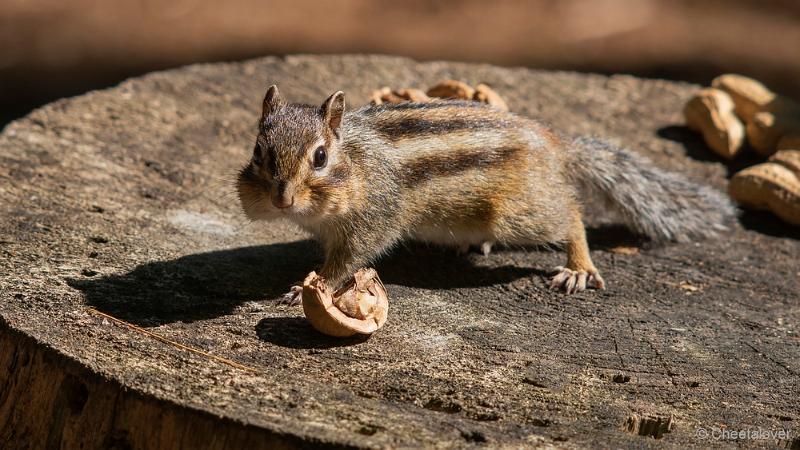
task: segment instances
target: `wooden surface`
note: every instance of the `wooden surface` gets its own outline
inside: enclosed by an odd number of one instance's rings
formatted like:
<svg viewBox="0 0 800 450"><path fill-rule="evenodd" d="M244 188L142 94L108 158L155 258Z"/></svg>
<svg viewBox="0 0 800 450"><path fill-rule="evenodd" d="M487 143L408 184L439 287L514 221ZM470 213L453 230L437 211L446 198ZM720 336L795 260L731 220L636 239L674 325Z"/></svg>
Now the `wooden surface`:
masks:
<svg viewBox="0 0 800 450"><path fill-rule="evenodd" d="M546 290L545 276L564 259L560 252L536 249L500 249L487 257L409 243L376 265L391 295L389 321L370 339L337 340L316 334L303 319L301 309L276 305L274 299L321 262L317 246L288 224L250 224L241 215L232 188L233 173L249 158L262 91L273 82L289 100L318 103L334 90L345 90L349 105L363 104L372 90L383 85L425 87L447 77L492 84L516 112L542 118L563 132L606 136L652 158L661 166L723 189L731 171L749 161L723 166L682 123L681 108L696 86L659 81L442 63L418 64L406 59L367 56L323 57L303 56L191 67L130 80L119 87L53 103L8 126L0 136L0 393L0 439L34 449L49 445L132 448L190 446L198 448L337 446L375 447L488 445L579 447L592 445L631 447L732 445L732 441L697 437L699 428L795 430L800 422L799 233L767 215L747 213L720 240L656 248L606 222L598 205L588 205L594 216L589 234L592 256L608 283L608 290L568 296ZM739 440L745 446L799 446L795 435L788 440ZM614 249L621 246L639 249L634 255Z"/></svg>

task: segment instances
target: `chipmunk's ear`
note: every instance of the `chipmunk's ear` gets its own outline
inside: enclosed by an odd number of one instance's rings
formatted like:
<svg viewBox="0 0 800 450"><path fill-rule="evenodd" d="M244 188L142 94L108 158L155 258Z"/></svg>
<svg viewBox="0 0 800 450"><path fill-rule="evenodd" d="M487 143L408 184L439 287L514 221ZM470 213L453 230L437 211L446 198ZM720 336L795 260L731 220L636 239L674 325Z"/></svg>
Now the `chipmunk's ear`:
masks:
<svg viewBox="0 0 800 450"><path fill-rule="evenodd" d="M344 94L342 91L338 91L333 94L324 102L320 108L320 112L324 121L335 134L339 137L340 135L340 129L345 108L345 101Z"/></svg>
<svg viewBox="0 0 800 450"><path fill-rule="evenodd" d="M264 98L262 106L262 117L266 117L278 109L283 103L280 94L276 85L271 85L268 89Z"/></svg>

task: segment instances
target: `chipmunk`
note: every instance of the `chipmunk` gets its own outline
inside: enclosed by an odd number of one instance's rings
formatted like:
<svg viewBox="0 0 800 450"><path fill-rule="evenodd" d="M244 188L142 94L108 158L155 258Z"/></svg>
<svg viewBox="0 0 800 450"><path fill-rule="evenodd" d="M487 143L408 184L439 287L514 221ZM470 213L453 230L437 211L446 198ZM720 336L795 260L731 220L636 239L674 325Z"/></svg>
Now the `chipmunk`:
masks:
<svg viewBox="0 0 800 450"><path fill-rule="evenodd" d="M594 138L563 139L535 120L470 101L438 100L430 102L370 105L346 112L344 92L336 92L318 106L285 103L274 85L266 92L256 141L250 161L240 170L236 183L243 211L250 220L289 219L310 232L322 244L326 258L320 273L332 287L340 285L360 267L365 266L403 240L412 239L453 246L480 245L484 248L490 243L533 245L554 243L565 246L567 263L557 268L549 287L572 293L590 288L605 289L605 282L590 258L581 212L580 187L587 187L602 194L632 229L659 241L683 241L697 237L708 237L725 228L725 222L734 212L730 201L718 191L691 183L680 176L659 170L645 157Z"/></svg>

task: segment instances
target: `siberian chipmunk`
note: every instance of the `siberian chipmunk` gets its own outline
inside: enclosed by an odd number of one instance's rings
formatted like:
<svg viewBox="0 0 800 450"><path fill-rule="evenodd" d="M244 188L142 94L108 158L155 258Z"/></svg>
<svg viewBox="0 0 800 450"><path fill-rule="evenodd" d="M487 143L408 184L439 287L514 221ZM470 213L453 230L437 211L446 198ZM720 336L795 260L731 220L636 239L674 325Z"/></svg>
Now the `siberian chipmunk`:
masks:
<svg viewBox="0 0 800 450"><path fill-rule="evenodd" d="M237 177L237 189L244 212L252 220L287 218L310 232L324 247L325 261L320 274L334 287L403 240L411 239L459 247L491 243L532 245L554 243L564 245L568 259L550 281L550 287L573 293L590 287L603 289L606 284L591 259L582 220L580 193L582 186L602 194L631 228L656 240L684 240L714 235L734 212L728 197L710 188L696 185L677 175L659 170L647 158L593 138L562 139L538 122L476 102L439 100L431 102L370 105L346 112L344 93L335 92L320 106L284 103L276 86L271 86L266 93L253 156Z"/></svg>

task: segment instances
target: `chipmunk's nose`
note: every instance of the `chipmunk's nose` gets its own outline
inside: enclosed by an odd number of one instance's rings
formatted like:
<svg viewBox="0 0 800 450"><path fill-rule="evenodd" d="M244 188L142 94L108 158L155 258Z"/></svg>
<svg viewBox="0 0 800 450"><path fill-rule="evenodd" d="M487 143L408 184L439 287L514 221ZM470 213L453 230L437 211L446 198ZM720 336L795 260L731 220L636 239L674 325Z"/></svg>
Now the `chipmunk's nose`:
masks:
<svg viewBox="0 0 800 450"><path fill-rule="evenodd" d="M293 189L289 188L288 183L282 181L282 182L277 183L276 188L272 193L271 197L271 201L274 206L278 208L283 209L290 207L294 204L294 194Z"/></svg>

